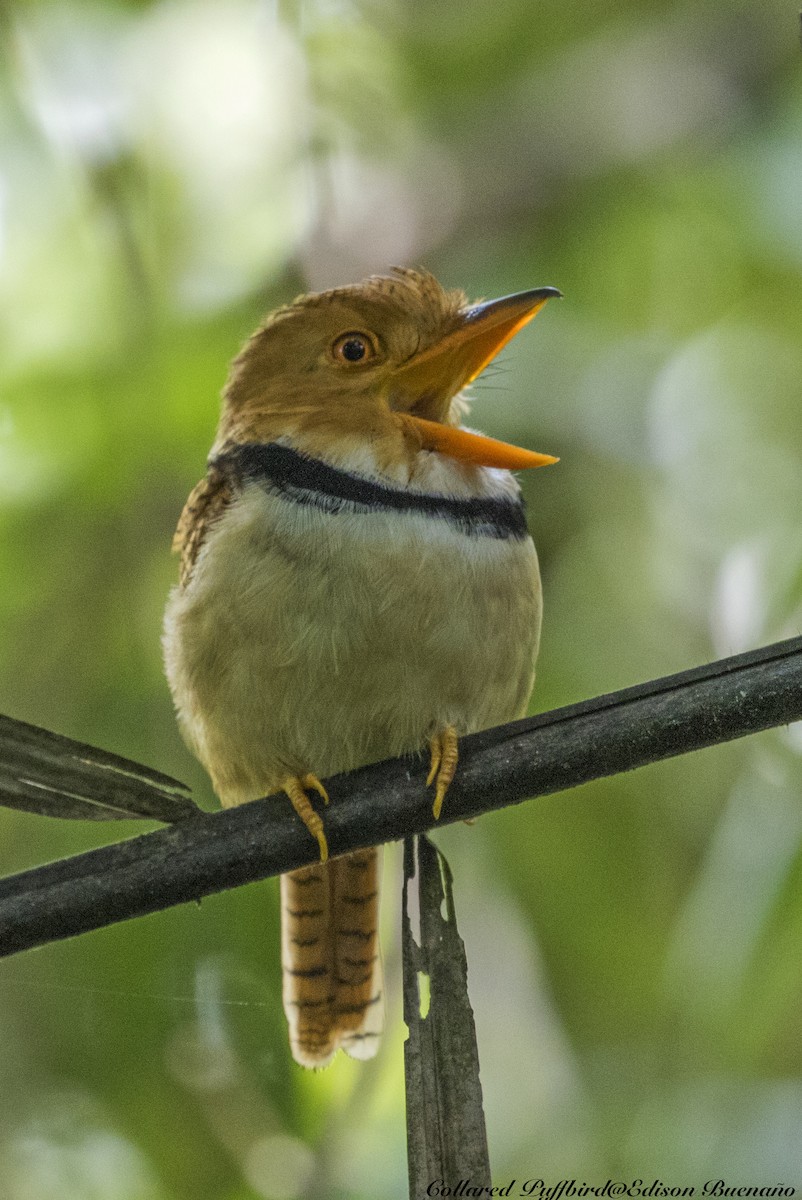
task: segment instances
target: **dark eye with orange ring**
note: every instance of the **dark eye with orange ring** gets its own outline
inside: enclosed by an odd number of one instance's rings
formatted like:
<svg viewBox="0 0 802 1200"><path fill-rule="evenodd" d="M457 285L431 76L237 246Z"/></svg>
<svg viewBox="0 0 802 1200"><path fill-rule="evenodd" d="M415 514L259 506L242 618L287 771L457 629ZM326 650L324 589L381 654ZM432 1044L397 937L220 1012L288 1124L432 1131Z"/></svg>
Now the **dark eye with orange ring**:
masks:
<svg viewBox="0 0 802 1200"><path fill-rule="evenodd" d="M341 334L332 345L332 353L336 361L345 365L355 365L364 363L376 357L377 351L374 341L369 335L358 331Z"/></svg>

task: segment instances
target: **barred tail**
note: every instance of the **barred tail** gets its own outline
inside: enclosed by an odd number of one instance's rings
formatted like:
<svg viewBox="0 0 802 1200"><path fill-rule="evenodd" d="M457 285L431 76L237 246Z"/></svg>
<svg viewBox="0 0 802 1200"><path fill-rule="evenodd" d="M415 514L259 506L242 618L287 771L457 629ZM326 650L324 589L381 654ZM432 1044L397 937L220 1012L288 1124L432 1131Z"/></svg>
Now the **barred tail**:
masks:
<svg viewBox="0 0 802 1200"><path fill-rule="evenodd" d="M380 851L374 847L281 876L283 996L293 1056L302 1066L321 1067L327 1065L339 1047L355 1058L366 1059L375 1055L383 1025L383 983L378 938Z"/></svg>

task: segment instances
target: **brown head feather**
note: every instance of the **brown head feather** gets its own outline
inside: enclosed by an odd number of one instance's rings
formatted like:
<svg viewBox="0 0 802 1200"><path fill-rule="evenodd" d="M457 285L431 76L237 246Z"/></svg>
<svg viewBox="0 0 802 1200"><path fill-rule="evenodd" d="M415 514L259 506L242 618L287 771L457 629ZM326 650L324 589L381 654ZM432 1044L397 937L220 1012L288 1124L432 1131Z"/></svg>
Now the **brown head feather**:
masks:
<svg viewBox="0 0 802 1200"><path fill-rule="evenodd" d="M224 405L215 448L232 441L269 440L283 435L311 453L337 458L338 450L345 454L359 441L370 440L379 459L396 460L417 450L401 427L388 397L394 370L421 349L434 344L454 327L466 300L463 292L445 290L428 271L394 267L388 274L372 276L360 283L302 296L269 315L235 359L224 392ZM366 332L376 340L375 360L350 369L332 358L332 347L338 338L351 331Z"/></svg>

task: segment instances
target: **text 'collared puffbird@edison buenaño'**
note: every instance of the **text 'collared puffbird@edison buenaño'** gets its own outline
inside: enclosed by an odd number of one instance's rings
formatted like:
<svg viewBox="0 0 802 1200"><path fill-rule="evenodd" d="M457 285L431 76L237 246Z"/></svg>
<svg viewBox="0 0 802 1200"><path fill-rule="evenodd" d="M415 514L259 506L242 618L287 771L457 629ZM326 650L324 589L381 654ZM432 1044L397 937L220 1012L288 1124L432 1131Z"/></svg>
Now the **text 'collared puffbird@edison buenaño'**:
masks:
<svg viewBox="0 0 802 1200"><path fill-rule="evenodd" d="M283 790L319 846L321 862L281 879L283 994L293 1055L303 1066L323 1067L340 1047L358 1059L375 1055L383 1021L382 971L377 938L379 851L360 851L329 861L323 821L311 802L327 802L321 778L428 746L436 818L457 765L457 737L521 716L532 688L541 621L541 589L536 551L527 531L520 491L511 471L550 464L555 458L505 444L461 427L466 404L462 391L558 290L544 287L473 305L422 271L396 269L358 284L303 296L269 316L234 361L206 474L187 500L174 541L181 554L181 579L167 603L164 642L167 673L184 737L208 771L224 807Z"/></svg>

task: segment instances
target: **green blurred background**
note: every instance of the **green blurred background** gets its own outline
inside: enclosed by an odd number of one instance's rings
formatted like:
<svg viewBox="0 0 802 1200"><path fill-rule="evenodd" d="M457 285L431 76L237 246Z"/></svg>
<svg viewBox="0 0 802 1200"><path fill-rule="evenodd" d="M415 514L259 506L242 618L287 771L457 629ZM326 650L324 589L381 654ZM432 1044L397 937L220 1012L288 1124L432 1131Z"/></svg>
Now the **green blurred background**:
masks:
<svg viewBox="0 0 802 1200"><path fill-rule="evenodd" d="M802 344L802 66L795 6L774 0L632 0L599 7L556 0L365 0L18 3L0 8L2 161L0 165L0 710L154 765L189 782L202 803L214 804L207 781L178 738L160 662L160 612L177 571L168 546L185 495L202 473L228 362L266 310L303 290L350 282L393 263L423 264L476 299L549 283L565 291L475 387L474 423L493 434L560 455L560 466L524 479L544 576L546 612L535 711L794 634L802 627ZM733 1183L802 1185L801 732L793 727L535 802L437 835L455 870L458 915L468 954L495 1180L660 1178L683 1187L722 1177ZM393 1200L406 1194L398 935L399 854L388 852L384 950L390 985L389 1033L379 1059L308 1075L291 1064L281 1015L276 884L270 881L0 963L0 1199L15 1200ZM94 827L0 812L0 870L15 871L142 829L136 825Z"/></svg>

